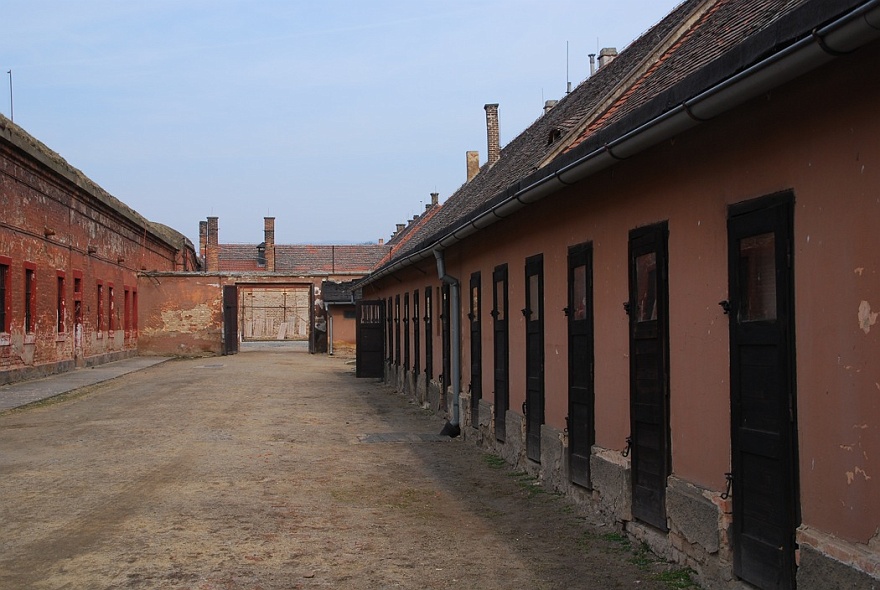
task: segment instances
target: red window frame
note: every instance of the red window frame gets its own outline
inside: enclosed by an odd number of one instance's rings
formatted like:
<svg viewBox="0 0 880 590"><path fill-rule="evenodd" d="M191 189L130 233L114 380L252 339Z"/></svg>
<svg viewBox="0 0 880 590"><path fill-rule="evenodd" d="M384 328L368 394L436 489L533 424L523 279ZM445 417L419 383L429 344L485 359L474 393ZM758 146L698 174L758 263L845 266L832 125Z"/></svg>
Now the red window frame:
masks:
<svg viewBox="0 0 880 590"><path fill-rule="evenodd" d="M25 311L24 316L24 331L26 335L35 333L36 325L37 292L36 273L36 264L28 262L23 262L24 274L24 307Z"/></svg>

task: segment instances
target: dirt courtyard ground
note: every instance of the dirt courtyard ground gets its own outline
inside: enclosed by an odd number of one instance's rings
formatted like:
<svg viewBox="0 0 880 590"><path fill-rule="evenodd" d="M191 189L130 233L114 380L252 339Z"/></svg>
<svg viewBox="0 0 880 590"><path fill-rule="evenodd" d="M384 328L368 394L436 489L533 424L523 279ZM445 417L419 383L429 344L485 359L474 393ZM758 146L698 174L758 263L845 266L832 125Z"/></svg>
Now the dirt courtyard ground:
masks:
<svg viewBox="0 0 880 590"><path fill-rule="evenodd" d="M690 587L686 573L659 563L610 529L593 529L568 501L537 486L532 479L462 441L438 438L443 421L374 380L357 380L347 359L268 349L219 358L170 361L45 403L0 414L0 589L186 588L191 589L442 589L661 589Z"/></svg>

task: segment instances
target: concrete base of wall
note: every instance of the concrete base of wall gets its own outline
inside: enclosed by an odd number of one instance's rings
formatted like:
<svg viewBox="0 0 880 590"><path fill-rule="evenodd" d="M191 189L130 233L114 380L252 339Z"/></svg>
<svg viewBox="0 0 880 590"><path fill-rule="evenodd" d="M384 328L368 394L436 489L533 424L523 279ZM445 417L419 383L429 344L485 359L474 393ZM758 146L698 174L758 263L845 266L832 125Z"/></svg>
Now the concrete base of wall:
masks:
<svg viewBox="0 0 880 590"><path fill-rule="evenodd" d="M856 569L850 564L843 563L826 555L807 545L801 544L800 549L800 564L797 574L797 584L799 590L848 590L853 589L880 590L880 577L874 577Z"/></svg>
<svg viewBox="0 0 880 590"><path fill-rule="evenodd" d="M67 360L0 372L0 385L41 378L74 370L79 366L86 368L137 356L137 349L127 349L75 360Z"/></svg>

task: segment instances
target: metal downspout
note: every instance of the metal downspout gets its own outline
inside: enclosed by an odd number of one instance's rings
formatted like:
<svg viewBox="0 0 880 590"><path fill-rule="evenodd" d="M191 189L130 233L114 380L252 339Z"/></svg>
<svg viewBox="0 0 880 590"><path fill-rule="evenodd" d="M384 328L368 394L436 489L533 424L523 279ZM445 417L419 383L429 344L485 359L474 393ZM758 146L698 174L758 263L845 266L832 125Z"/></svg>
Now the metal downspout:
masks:
<svg viewBox="0 0 880 590"><path fill-rule="evenodd" d="M450 286L450 296L451 332L450 336L451 344L451 379L453 391L453 402L452 419L444 427L440 434L456 437L460 434L460 394L461 372L460 350L461 336L460 297L460 283L458 279L447 274L445 267L444 251L440 248L432 250L436 259L439 279Z"/></svg>

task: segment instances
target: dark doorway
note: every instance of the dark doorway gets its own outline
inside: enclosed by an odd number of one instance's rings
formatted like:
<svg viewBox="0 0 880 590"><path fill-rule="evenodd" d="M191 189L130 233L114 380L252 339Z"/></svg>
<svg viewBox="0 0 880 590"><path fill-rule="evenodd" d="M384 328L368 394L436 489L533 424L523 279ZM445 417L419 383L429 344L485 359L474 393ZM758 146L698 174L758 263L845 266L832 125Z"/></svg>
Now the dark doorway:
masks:
<svg viewBox="0 0 880 590"><path fill-rule="evenodd" d="M237 286L223 286L223 313L224 355L236 354L239 349L238 322L238 291Z"/></svg>
<svg viewBox="0 0 880 590"><path fill-rule="evenodd" d="M384 350L384 301L378 300L376 301L357 301L356 306L356 377L371 378L383 378L384 370L383 358Z"/></svg>
<svg viewBox="0 0 880 590"><path fill-rule="evenodd" d="M632 507L634 517L663 531L667 530L665 506L666 480L671 468L669 420L668 305L667 249L668 230L666 222L659 224L632 230L629 237L629 297L628 306L630 333L630 405L631 439Z"/></svg>
<svg viewBox="0 0 880 590"><path fill-rule="evenodd" d="M569 400L568 417L569 439L569 470L571 482L590 489L590 457L595 438L594 409L594 361L593 338L592 271L592 244L582 244L568 249L568 303L565 311L568 322L569 377Z"/></svg>
<svg viewBox="0 0 880 590"><path fill-rule="evenodd" d="M493 318L493 348L494 370L494 408L495 436L498 441L504 442L506 437L506 413L509 407L509 346L508 317L509 313L508 298L508 268L505 264L495 267L493 274L493 308L491 314Z"/></svg>
<svg viewBox="0 0 880 590"><path fill-rule="evenodd" d="M386 326L386 357L389 367L393 364L394 339L393 320L393 307L392 298L388 297L386 301L386 312L385 316Z"/></svg>
<svg viewBox="0 0 880 590"><path fill-rule="evenodd" d="M470 322L470 342L471 378L470 383L471 405L471 425L477 428L479 424L479 405L482 395L482 377L481 360L482 356L481 343L481 272L474 272L470 278L470 309L468 315Z"/></svg>
<svg viewBox="0 0 880 590"><path fill-rule="evenodd" d="M541 462L541 427L544 422L544 380L543 305L543 255L536 255L526 259L525 276L525 307L522 311L526 325L526 399L523 405L524 415L526 422L526 454L530 460Z"/></svg>
<svg viewBox="0 0 880 590"><path fill-rule="evenodd" d="M732 466L734 571L737 576L762 589L789 589L795 586L795 532L800 520L797 464L793 281L792 250L793 197L785 194L730 207L728 219Z"/></svg>
<svg viewBox="0 0 880 590"><path fill-rule="evenodd" d="M444 283L441 288L441 307L442 343L442 364L441 387L441 407L445 410L447 406L448 395L447 390L451 382L451 323L450 288L449 284Z"/></svg>
<svg viewBox="0 0 880 590"><path fill-rule="evenodd" d="M433 377L433 323L432 318L433 314L432 299L432 286L427 286L424 290L424 317L423 317L425 328L425 363L426 387L428 387Z"/></svg>
<svg viewBox="0 0 880 590"><path fill-rule="evenodd" d="M409 294L407 291L404 295L403 315L402 319L404 339L403 343L404 351L404 358L403 365L405 371L409 371L410 365L410 355L411 351L410 344L410 333L409 324L410 320L409 315L410 312L409 307Z"/></svg>
<svg viewBox="0 0 880 590"><path fill-rule="evenodd" d="M414 289L413 296L413 315L412 319L413 333L413 370L414 378L417 378L420 370L420 316L420 304L419 291Z"/></svg>
<svg viewBox="0 0 880 590"><path fill-rule="evenodd" d="M395 331L394 338L395 343L394 362L395 366L400 367L401 363L401 348L402 344L401 339L401 321L400 296L399 294L395 296L394 303L394 327Z"/></svg>

